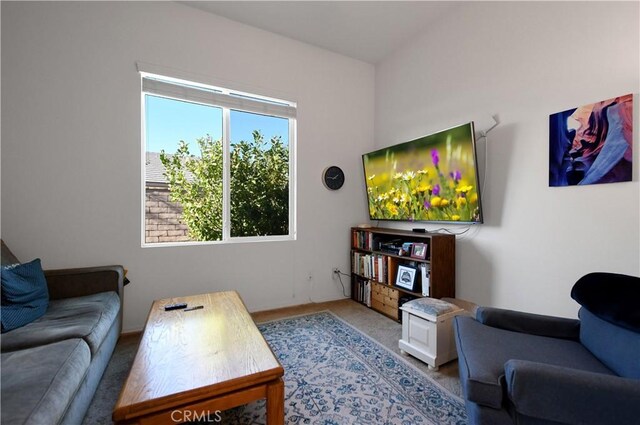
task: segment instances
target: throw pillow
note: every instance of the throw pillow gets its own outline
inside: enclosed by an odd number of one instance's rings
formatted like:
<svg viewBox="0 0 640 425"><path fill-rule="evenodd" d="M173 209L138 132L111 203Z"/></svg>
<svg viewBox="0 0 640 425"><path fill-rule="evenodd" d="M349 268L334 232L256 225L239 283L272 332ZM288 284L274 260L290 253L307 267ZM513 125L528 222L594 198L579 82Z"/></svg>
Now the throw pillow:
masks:
<svg viewBox="0 0 640 425"><path fill-rule="evenodd" d="M577 281L571 292L571 297L583 307L599 318L635 332L640 332L640 309L638 309L638 299L640 299L640 278L621 274L601 272L594 272L584 276Z"/></svg>
<svg viewBox="0 0 640 425"><path fill-rule="evenodd" d="M41 265L40 259L36 259L28 263L16 264L2 267L0 278L2 291L0 316L2 333L6 332L25 325L35 320L43 315L48 307L49 297L46 280Z"/></svg>

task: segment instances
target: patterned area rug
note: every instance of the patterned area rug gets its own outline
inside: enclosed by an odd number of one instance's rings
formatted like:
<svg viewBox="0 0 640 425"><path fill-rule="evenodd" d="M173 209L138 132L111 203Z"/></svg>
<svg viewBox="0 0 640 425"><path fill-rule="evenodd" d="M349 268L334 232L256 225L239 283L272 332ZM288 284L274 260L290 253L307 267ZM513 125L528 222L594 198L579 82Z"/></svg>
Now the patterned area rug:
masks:
<svg viewBox="0 0 640 425"><path fill-rule="evenodd" d="M468 424L463 401L443 389L426 375L403 360L398 356L349 325L330 312L323 312L315 314L290 318L258 325L285 370L285 422L289 424L420 424L427 425L454 424L461 425ZM224 413L223 423L248 424L263 424L265 420L265 402L263 400Z"/></svg>

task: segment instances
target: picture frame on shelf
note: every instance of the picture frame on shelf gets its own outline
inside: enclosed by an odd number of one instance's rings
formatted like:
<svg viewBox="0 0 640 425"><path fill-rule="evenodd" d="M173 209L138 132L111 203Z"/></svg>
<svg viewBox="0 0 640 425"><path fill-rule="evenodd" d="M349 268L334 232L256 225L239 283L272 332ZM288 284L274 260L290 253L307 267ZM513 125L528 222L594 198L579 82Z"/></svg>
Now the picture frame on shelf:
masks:
<svg viewBox="0 0 640 425"><path fill-rule="evenodd" d="M414 245L410 242L406 242L402 244L402 248L400 252L399 253L400 256L410 256L412 251L412 246Z"/></svg>
<svg viewBox="0 0 640 425"><path fill-rule="evenodd" d="M416 277L417 273L417 268L404 265L398 265L398 268L396 276L395 286L414 292L415 292L417 281Z"/></svg>
<svg viewBox="0 0 640 425"><path fill-rule="evenodd" d="M413 258L420 259L426 259L427 253L428 245L423 243L414 243L412 247L411 253L411 257Z"/></svg>

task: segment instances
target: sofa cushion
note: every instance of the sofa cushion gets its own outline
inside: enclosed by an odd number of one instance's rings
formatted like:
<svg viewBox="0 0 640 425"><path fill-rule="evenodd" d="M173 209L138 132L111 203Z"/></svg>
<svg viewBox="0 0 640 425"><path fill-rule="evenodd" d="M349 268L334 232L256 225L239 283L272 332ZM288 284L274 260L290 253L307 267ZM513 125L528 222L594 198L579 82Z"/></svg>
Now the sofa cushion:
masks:
<svg viewBox="0 0 640 425"><path fill-rule="evenodd" d="M571 291L571 297L583 307L598 317L613 324L620 326L635 332L640 332L640 310L637 303L640 298L640 278L621 274L597 272L585 275L576 282Z"/></svg>
<svg viewBox="0 0 640 425"><path fill-rule="evenodd" d="M70 339L64 341L33 348L11 352L2 353L1 358L2 367L1 374L1 401L2 405L1 422L5 424L56 424L63 418L68 406L82 382L89 366L91 357L89 347L82 339Z"/></svg>
<svg viewBox="0 0 640 425"><path fill-rule="evenodd" d="M42 317L31 323L3 335L1 342L1 347L3 352L38 346L68 339L81 338L88 344L92 354L96 353L119 312L120 306L120 300L116 292L103 292L81 297L52 300L47 311Z"/></svg>
<svg viewBox="0 0 640 425"><path fill-rule="evenodd" d="M618 375L627 378L640 379L640 333L634 332L623 327L616 326L598 317L583 307L579 312L581 323L580 339L582 344L599 360Z"/></svg>
<svg viewBox="0 0 640 425"><path fill-rule="evenodd" d="M499 409L503 403L504 364L511 359L524 360L612 375L614 374L577 341L526 334L486 326L469 317L457 316L454 327L458 349L461 383L467 399L478 404Z"/></svg>
<svg viewBox="0 0 640 425"><path fill-rule="evenodd" d="M28 263L3 266L0 279L2 292L1 299L1 325L3 333L23 326L41 317L47 309L49 298L46 280L41 265L40 259L36 259Z"/></svg>
<svg viewBox="0 0 640 425"><path fill-rule="evenodd" d="M579 320L549 316L517 311L488 307L477 307L475 319L488 326L528 334L557 338L579 340L579 332L580 324Z"/></svg>

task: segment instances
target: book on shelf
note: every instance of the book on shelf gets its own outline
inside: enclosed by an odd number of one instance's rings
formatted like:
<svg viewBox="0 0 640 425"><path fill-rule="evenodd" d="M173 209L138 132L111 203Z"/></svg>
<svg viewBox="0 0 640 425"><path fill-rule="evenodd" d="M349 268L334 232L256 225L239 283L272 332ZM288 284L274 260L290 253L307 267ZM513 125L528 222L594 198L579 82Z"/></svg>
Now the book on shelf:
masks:
<svg viewBox="0 0 640 425"><path fill-rule="evenodd" d="M359 277L354 281L353 294L353 298L357 301L362 303L370 307L371 305L371 281L360 277Z"/></svg>
<svg viewBox="0 0 640 425"><path fill-rule="evenodd" d="M371 307L371 281L367 280L365 283L365 292L364 303L369 307Z"/></svg>
<svg viewBox="0 0 640 425"><path fill-rule="evenodd" d="M377 250L379 245L379 238L369 231L359 230L352 232L352 247L355 248L364 250L373 251Z"/></svg>
<svg viewBox="0 0 640 425"><path fill-rule="evenodd" d="M352 272L363 277L380 282L387 282L388 266L388 261L386 256L378 254L366 254L354 251L352 254Z"/></svg>

